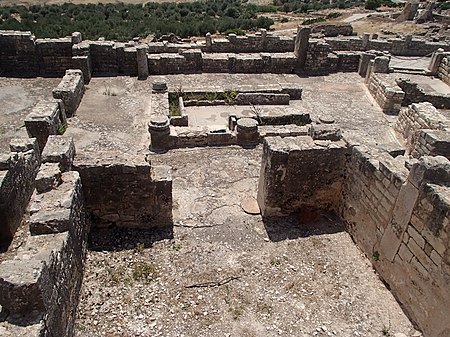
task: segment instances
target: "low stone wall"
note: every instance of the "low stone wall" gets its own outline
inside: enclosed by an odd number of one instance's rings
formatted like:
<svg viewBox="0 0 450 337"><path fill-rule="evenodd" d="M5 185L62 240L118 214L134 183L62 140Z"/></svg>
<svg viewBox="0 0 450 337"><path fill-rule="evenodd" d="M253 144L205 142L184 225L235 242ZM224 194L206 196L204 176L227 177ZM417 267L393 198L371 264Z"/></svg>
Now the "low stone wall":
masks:
<svg viewBox="0 0 450 337"><path fill-rule="evenodd" d="M0 74L6 76L36 76L39 72L39 66L37 60L37 54L35 46L35 38L30 32L12 31L0 31Z"/></svg>
<svg viewBox="0 0 450 337"><path fill-rule="evenodd" d="M447 55L447 56L443 58L439 66L438 73L438 77L445 83L449 85L450 85L450 55Z"/></svg>
<svg viewBox="0 0 450 337"><path fill-rule="evenodd" d="M311 32L314 33L320 33L327 37L335 37L340 35L345 36L351 36L353 33L353 28L351 24L341 23L343 24L337 24L321 23L319 24L315 24L311 26Z"/></svg>
<svg viewBox="0 0 450 337"><path fill-rule="evenodd" d="M52 92L55 99L61 99L63 103L65 112L67 117L72 117L77 109L80 103L84 93L85 88L84 85L83 74L81 70L67 70L62 80L58 85Z"/></svg>
<svg viewBox="0 0 450 337"><path fill-rule="evenodd" d="M292 52L294 48L294 41L292 37L276 36L269 34L264 30L259 34L250 34L243 36L237 36L233 34L229 34L227 37L218 39L214 38L211 38L211 43L207 43L201 47L201 50L207 52L224 53L222 52L241 53L272 52L277 53Z"/></svg>
<svg viewBox="0 0 450 337"><path fill-rule="evenodd" d="M31 196L35 187L34 181L37 173L40 162L40 157L36 139L25 139L23 140L13 140L11 148L12 152L3 156L0 163L1 167L0 176L0 244L8 245L21 222Z"/></svg>
<svg viewBox="0 0 450 337"><path fill-rule="evenodd" d="M450 163L444 157L423 157L420 163L414 165L409 173L405 166L405 160L402 156L395 159L386 154L370 154L368 148L356 147L352 152L350 160L346 166L346 178L343 190L341 216L346 222L351 235L367 256L371 258L375 268L382 278L386 281L409 315L419 326L425 335L436 336L446 335L450 332L447 319L450 296L448 289L449 267L449 239L450 189L446 186L450 181Z"/></svg>
<svg viewBox="0 0 450 337"><path fill-rule="evenodd" d="M445 51L450 51L450 46L446 43L438 42L433 42L417 39L413 39L412 36L408 36L403 39L396 38L384 40L382 39L370 39L367 37L361 36L363 37L330 37L323 39L330 47L334 51L365 51L372 50L389 52L394 55L405 56L423 56L428 55L441 48Z"/></svg>
<svg viewBox="0 0 450 337"><path fill-rule="evenodd" d="M406 106L412 103L426 102L430 102L437 108L450 109L450 92L447 94L443 94L432 91L426 92L419 84L414 82L410 79L398 78L396 81L398 86L404 91L405 95L402 105Z"/></svg>
<svg viewBox="0 0 450 337"><path fill-rule="evenodd" d="M47 140L50 135L56 135L62 132L66 124L66 116L63 102L58 99L53 99L51 100L38 102L33 108L30 114L26 117L24 122L29 136L37 139L40 151L44 149Z"/></svg>
<svg viewBox="0 0 450 337"><path fill-rule="evenodd" d="M406 109L402 109L398 117L397 123L395 124L395 128L403 137L406 141L406 151L408 155L413 152L418 140L420 130L426 129L439 130L446 130L450 129L450 121L442 114L429 102L425 102L421 103L413 103ZM421 145L426 146L427 141L425 135L423 135ZM419 153L426 154L425 149L418 149Z"/></svg>
<svg viewBox="0 0 450 337"><path fill-rule="evenodd" d="M207 72L252 73L292 73L296 65L297 59L293 53L282 53L270 54L266 53L256 54L234 54L230 53L224 54L203 54L198 52L189 54L189 58L187 51L180 54L148 54L149 74L173 74L184 73Z"/></svg>
<svg viewBox="0 0 450 337"><path fill-rule="evenodd" d="M93 218L93 225L98 226L114 223L119 226L143 229L172 226L172 181L169 167L152 167L146 162L138 158L128 158L123 160L115 159L96 160L92 162L86 161L75 161L74 169L80 172L83 183L83 190L86 202L86 207Z"/></svg>
<svg viewBox="0 0 450 337"><path fill-rule="evenodd" d="M443 156L450 160L450 134L448 131L438 130L420 130L416 143L412 152L412 156L415 158L419 158L422 156Z"/></svg>
<svg viewBox="0 0 450 337"><path fill-rule="evenodd" d="M333 142L325 140L315 140L308 136L282 138L278 137L269 137L264 140L264 146L261 170L258 188L258 202L263 216L279 216L288 215L298 211L305 207L319 208L329 210L337 210L343 182L343 172L348 150L346 144L342 141Z"/></svg>
<svg viewBox="0 0 450 337"><path fill-rule="evenodd" d="M399 113L405 94L401 88L397 84L395 80L388 74L379 73L371 72L368 76L368 80L367 84L368 89L380 107L385 113L392 114Z"/></svg>

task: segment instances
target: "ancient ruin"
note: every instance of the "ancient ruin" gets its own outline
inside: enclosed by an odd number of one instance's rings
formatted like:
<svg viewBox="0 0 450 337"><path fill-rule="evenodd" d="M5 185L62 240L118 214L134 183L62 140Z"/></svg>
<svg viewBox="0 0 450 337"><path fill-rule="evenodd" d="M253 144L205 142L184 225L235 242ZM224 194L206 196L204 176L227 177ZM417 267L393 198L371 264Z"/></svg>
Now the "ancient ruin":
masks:
<svg viewBox="0 0 450 337"><path fill-rule="evenodd" d="M0 258L0 336L96 336L146 336L167 335L347 336L353 335L370 336L450 336L450 295L450 45L447 39L438 42L412 37L382 39L368 34L356 37L349 25L300 26L293 37L278 36L265 30L252 35L219 37L208 35L199 43L88 41L78 32L62 39L36 39L30 32L0 31L0 121L1 125L0 240L3 248ZM120 305L104 309L110 297L119 296L108 284L124 286L123 305L142 295L146 301L129 313L130 325L113 326L119 315L127 315ZM324 313L328 302L299 300L315 294L305 286L305 278L320 284L322 276L342 283L321 296L329 298L330 313ZM346 271L334 272L332 258L309 266L307 261L319 261L324 250L331 251ZM426 67L405 67L398 64L401 59L429 56ZM410 2L398 20L411 20L417 6ZM92 282L104 274L108 277L94 296ZM375 301L357 305L359 298L373 292ZM126 270L120 263L145 254L151 262L129 260ZM350 282L368 286L356 295ZM336 324L337 311L352 322ZM268 320L274 312L290 324ZM271 273L261 272L262 259L266 259ZM363 325L370 316L378 326ZM241 323L221 323L224 316ZM318 323L308 310L324 320ZM277 303L263 296L274 295ZM348 304L335 304L339 297Z"/></svg>

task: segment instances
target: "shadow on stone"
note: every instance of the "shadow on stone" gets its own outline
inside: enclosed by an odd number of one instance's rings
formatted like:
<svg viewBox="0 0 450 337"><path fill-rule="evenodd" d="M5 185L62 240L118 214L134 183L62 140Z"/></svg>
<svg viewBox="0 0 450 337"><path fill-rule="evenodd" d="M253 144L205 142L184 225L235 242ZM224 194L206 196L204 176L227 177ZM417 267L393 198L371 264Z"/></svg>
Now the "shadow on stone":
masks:
<svg viewBox="0 0 450 337"><path fill-rule="evenodd" d="M303 211L284 217L263 217L263 222L270 241L276 242L304 237L327 234L331 234L345 231L345 228L340 219L336 215L317 211Z"/></svg>
<svg viewBox="0 0 450 337"><path fill-rule="evenodd" d="M89 237L89 249L95 251L118 251L134 249L140 246L147 248L151 247L155 242L166 239L173 239L173 227L162 228L142 229L119 228L114 225L107 228L92 228Z"/></svg>

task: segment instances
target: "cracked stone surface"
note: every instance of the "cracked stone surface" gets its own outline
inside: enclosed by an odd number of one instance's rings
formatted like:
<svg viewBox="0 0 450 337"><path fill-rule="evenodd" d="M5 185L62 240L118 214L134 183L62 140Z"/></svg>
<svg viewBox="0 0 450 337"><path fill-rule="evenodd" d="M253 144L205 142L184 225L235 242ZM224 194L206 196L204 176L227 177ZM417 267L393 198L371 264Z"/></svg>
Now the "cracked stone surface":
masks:
<svg viewBox="0 0 450 337"><path fill-rule="evenodd" d="M260 215L248 215L239 207L242 199L256 196L262 149L259 145L256 149L246 150L237 147L184 149L150 157L153 164L164 164L173 166L174 224L173 233L149 233L127 230L93 231L76 326L76 336L381 336L383 329L411 336L415 331L398 304L374 272L369 262L332 214L319 214L310 217L310 223L304 224L299 216L277 219L262 219Z"/></svg>

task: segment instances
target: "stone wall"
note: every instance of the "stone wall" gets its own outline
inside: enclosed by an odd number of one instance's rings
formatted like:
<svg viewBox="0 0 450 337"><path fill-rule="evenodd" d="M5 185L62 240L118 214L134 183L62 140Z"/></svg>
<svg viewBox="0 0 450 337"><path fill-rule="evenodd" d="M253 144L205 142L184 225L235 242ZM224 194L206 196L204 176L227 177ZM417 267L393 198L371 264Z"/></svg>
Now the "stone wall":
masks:
<svg viewBox="0 0 450 337"><path fill-rule="evenodd" d="M86 220L80 178L78 172L64 172L60 177L60 183L49 191L34 195L30 208L31 217L29 221L33 235L27 237L23 246L18 249L15 258L0 263L0 304L13 315L20 314L26 316L36 313L41 317L39 336L72 336L80 289L83 276L84 262L87 246L88 224Z"/></svg>
<svg viewBox="0 0 450 337"><path fill-rule="evenodd" d="M40 161L40 157L36 139L27 139L25 140L13 140L11 148L12 152L1 157L0 186L0 244L8 245L14 234L21 222L30 198L34 189L34 180L36 176Z"/></svg>
<svg viewBox="0 0 450 337"><path fill-rule="evenodd" d="M39 65L39 72L40 76L51 76L56 77L63 76L66 70L72 66L72 40L69 36L68 38L52 39L37 39L35 42L37 57L37 61Z"/></svg>
<svg viewBox="0 0 450 337"><path fill-rule="evenodd" d="M339 24L319 23L321 24L315 24L311 26L311 32L314 33L320 33L327 37L335 37L340 35L345 36L349 36L353 34L353 28L351 24L347 24L343 23Z"/></svg>
<svg viewBox="0 0 450 337"><path fill-rule="evenodd" d="M109 159L90 161L79 161L74 163L74 168L80 173L83 183L83 190L86 201L86 207L93 218L93 224L99 226L114 223L119 226L138 228L150 228L172 226L172 181L169 167L151 167L146 161L136 158L127 158L122 161Z"/></svg>
<svg viewBox="0 0 450 337"><path fill-rule="evenodd" d="M247 53L270 52L278 53L289 52L293 52L294 48L294 41L292 37L276 36L267 33L264 31L259 34L250 34L243 36L237 36L233 34L229 34L226 38L215 39L217 38L211 38L211 44L202 45L201 50L205 52L209 52L222 53L226 52L237 53Z"/></svg>
<svg viewBox="0 0 450 337"><path fill-rule="evenodd" d="M450 182L450 163L444 157L423 157L419 163L413 165L410 172L406 169L404 157L393 158L386 154L370 153L368 149L361 147L354 147L351 158L346 167L346 178L343 190L341 216L346 222L351 235L364 252L372 261L380 276L386 281L409 315L419 326L426 336L445 336L450 332L447 319L450 296L448 292L448 280L450 276L449 241L450 190L448 186Z"/></svg>
<svg viewBox="0 0 450 337"><path fill-rule="evenodd" d="M10 31L0 31L0 75L5 76L36 76L39 72L39 65L37 61L37 54L35 44L35 38L30 32Z"/></svg>
<svg viewBox="0 0 450 337"><path fill-rule="evenodd" d="M293 53L280 53L270 54L266 53L254 54L238 54L228 53L208 54L196 53L184 51L182 54L148 54L149 74L172 74L185 73L208 72L250 73L292 73L296 65L297 59Z"/></svg>
<svg viewBox="0 0 450 337"><path fill-rule="evenodd" d="M263 216L284 216L298 211L305 207L311 207L329 210L337 210L343 182L343 171L348 150L343 141L314 140L308 136L299 137L271 137L265 138L261 170L258 189L258 202Z"/></svg>
<svg viewBox="0 0 450 337"><path fill-rule="evenodd" d="M444 82L449 85L450 85L450 55L447 55L447 56L443 58L439 66L438 73L438 77Z"/></svg>
<svg viewBox="0 0 450 337"><path fill-rule="evenodd" d="M371 94L384 112L389 114L393 113L394 114L399 112L404 98L405 94L402 89L398 86L396 82L389 74L370 72L368 75L366 84Z"/></svg>
<svg viewBox="0 0 450 337"><path fill-rule="evenodd" d="M77 109L80 103L84 93L85 87L84 85L83 74L81 70L67 70L63 78L56 88L52 92L54 99L61 99L64 106L64 109L67 117L72 117Z"/></svg>
<svg viewBox="0 0 450 337"><path fill-rule="evenodd" d="M362 37L328 37L323 40L330 46L333 51L365 51L372 50L389 52L394 55L405 56L423 56L428 55L441 48L445 51L450 51L450 45L438 42L431 42L419 39L414 39L410 36L405 37L407 38L401 39L398 38L385 40L381 39L369 39Z"/></svg>
<svg viewBox="0 0 450 337"><path fill-rule="evenodd" d="M405 95L404 99L402 104L406 106L412 103L426 102L430 102L437 108L450 109L450 92L446 94L436 92L432 90L428 92L412 79L398 78L396 81L398 86L404 91Z"/></svg>
<svg viewBox="0 0 450 337"><path fill-rule="evenodd" d="M450 160L450 134L448 131L438 130L420 130L419 135L418 133L417 141L412 152L412 156L415 158L419 158L422 156L443 156Z"/></svg>
<svg viewBox="0 0 450 337"><path fill-rule="evenodd" d="M413 103L407 109L403 108L400 113L395 127L396 130L401 133L406 142L406 151L408 155L413 152L419 138L420 130L426 129L447 131L450 127L450 121L442 114L429 102L425 102L421 103ZM418 153L426 154L426 144L432 141L428 138L424 134L419 146ZM431 143L429 145L429 151L433 152Z"/></svg>

